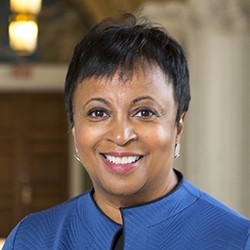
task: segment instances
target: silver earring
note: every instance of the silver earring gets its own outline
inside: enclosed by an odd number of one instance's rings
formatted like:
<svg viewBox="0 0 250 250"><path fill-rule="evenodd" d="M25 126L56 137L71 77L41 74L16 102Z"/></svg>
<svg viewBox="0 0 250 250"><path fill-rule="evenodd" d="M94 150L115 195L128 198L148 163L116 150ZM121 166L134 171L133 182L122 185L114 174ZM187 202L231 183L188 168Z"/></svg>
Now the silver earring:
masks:
<svg viewBox="0 0 250 250"><path fill-rule="evenodd" d="M75 149L76 153L75 156L74 156L76 160L80 162L81 164L81 161L78 155L79 155L78 152L77 148Z"/></svg>
<svg viewBox="0 0 250 250"><path fill-rule="evenodd" d="M80 158L76 155L75 156L74 155L75 159L81 163L81 162Z"/></svg>
<svg viewBox="0 0 250 250"><path fill-rule="evenodd" d="M174 160L175 159L177 159L180 155L180 143L177 143L175 146Z"/></svg>

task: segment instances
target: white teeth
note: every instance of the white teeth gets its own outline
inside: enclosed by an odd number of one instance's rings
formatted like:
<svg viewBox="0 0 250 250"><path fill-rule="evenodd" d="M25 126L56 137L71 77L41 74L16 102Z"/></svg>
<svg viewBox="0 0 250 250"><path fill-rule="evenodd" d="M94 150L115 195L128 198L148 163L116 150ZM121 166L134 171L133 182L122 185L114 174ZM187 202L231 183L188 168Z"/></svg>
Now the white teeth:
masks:
<svg viewBox="0 0 250 250"><path fill-rule="evenodd" d="M139 156L135 156L121 157L116 157L108 155L105 155L105 158L109 161L115 164L130 164L135 162L140 158Z"/></svg>

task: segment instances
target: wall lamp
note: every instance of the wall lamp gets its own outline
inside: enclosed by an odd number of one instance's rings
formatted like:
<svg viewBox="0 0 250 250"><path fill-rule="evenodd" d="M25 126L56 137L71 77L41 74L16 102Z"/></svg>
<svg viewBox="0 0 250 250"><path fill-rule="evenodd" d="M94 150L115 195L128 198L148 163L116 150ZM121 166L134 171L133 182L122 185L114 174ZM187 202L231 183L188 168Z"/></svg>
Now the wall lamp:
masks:
<svg viewBox="0 0 250 250"><path fill-rule="evenodd" d="M10 18L9 31L9 35L10 45L13 50L18 54L23 55L28 55L32 54L36 50L37 44L38 30L38 26L36 20L36 18L40 11L41 10L42 0L10 0L10 6L13 13Z"/></svg>

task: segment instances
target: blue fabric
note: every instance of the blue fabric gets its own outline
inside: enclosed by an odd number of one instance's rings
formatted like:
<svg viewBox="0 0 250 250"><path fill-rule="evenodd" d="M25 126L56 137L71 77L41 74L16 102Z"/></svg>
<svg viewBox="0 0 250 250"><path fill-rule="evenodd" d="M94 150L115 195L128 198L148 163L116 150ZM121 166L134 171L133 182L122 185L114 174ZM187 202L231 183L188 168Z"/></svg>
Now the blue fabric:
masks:
<svg viewBox="0 0 250 250"><path fill-rule="evenodd" d="M169 249L173 250L181 249L185 250L194 249L210 249L214 250L219 249L250 249L250 221L225 206L210 196L199 190L188 182L187 180L183 179L178 187L175 191L168 195L152 202L138 206L121 209L124 223L125 249ZM22 220L15 228L9 236L3 249L6 250L13 249L17 250L22 249L106 249L110 249L114 237L116 233L122 226L115 223L104 215L92 199L91 192L89 191L65 203L39 213L30 215Z"/></svg>

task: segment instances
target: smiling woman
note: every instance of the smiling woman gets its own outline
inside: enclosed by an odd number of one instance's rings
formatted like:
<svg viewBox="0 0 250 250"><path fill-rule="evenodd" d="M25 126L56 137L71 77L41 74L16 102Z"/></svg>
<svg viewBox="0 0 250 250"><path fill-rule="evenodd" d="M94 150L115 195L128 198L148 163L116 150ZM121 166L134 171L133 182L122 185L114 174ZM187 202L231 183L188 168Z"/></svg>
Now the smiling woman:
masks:
<svg viewBox="0 0 250 250"><path fill-rule="evenodd" d="M164 30L138 20L134 16L127 14L117 21L106 20L94 26L76 47L67 74L65 88L65 102L74 140L77 157L87 171L93 183L93 189L61 205L27 217L17 225L8 238L4 249L22 248L29 249L232 249L250 249L249 231L250 225L249 220L236 213L189 183L173 166L175 157L180 153L176 152L183 131L185 115L188 110L190 98L188 67L183 51L179 44L166 34Z"/></svg>

